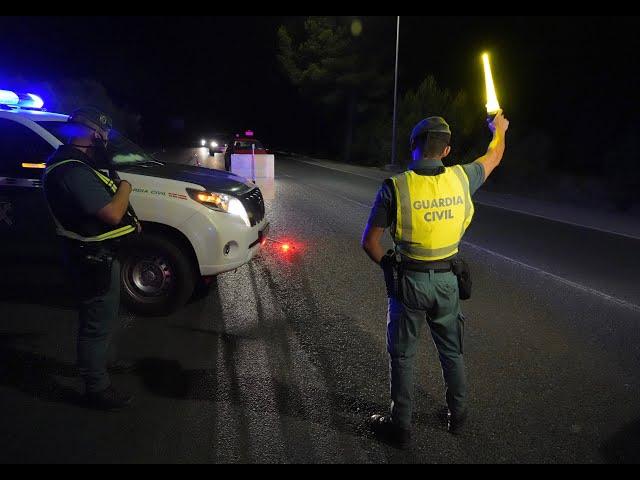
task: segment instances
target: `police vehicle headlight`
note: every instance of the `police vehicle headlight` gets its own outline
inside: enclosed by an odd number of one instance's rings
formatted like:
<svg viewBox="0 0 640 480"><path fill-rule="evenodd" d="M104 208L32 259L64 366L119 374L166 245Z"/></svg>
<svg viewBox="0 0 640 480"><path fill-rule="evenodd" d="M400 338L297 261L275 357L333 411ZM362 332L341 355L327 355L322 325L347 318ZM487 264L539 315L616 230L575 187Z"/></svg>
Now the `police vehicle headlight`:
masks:
<svg viewBox="0 0 640 480"><path fill-rule="evenodd" d="M241 201L234 197L224 194L188 189L187 191L190 197L195 201L213 210L239 217L243 220L247 227L251 226L247 212Z"/></svg>

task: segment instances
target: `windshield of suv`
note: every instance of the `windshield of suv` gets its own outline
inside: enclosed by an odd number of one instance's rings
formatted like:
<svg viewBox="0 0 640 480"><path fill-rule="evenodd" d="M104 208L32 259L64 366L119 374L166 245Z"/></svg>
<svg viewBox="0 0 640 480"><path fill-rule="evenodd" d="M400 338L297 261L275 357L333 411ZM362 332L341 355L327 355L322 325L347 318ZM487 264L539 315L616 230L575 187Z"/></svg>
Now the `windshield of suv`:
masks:
<svg viewBox="0 0 640 480"><path fill-rule="evenodd" d="M154 163L160 163L151 155L147 153L140 147L128 139L117 131L112 131L109 138L108 151L112 159L112 163L116 165L134 165ZM59 140L64 143L68 142L69 132L69 125L64 122L38 122L38 124L47 130Z"/></svg>

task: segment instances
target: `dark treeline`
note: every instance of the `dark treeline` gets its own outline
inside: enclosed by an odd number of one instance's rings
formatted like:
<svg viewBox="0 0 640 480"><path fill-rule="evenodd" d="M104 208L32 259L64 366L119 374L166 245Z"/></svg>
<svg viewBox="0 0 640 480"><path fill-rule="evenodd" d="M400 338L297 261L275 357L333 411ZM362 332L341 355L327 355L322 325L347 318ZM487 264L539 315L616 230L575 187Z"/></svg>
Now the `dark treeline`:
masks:
<svg viewBox="0 0 640 480"><path fill-rule="evenodd" d="M0 87L35 89L44 96L50 109L64 112L88 100L115 115L117 124L135 139L154 148L162 146L193 145L206 132L239 132L252 129L272 147L371 165L390 163L396 21L394 16L228 17L12 17L0 18ZM626 211L639 205L640 180L636 174L639 159L637 129L640 125L636 80L640 65L637 17L403 17L401 30L400 93L398 148L400 162L408 159L407 139L411 126L426 115L445 115L454 128L454 160L468 161L483 153L489 138L484 123L484 90L480 53L491 50L501 103L512 122L508 152L504 165L492 181L492 189L602 204Z"/></svg>
<svg viewBox="0 0 640 480"><path fill-rule="evenodd" d="M640 69L640 58L636 53L640 43L634 31L640 24L634 19L584 17L551 18L547 17L453 17L449 18L403 17L401 40L399 134L400 161L408 160L408 133L415 122L427 115L445 115L454 128L454 159L468 162L482 153L489 137L483 123L484 90L480 55L486 48L492 52L501 102L512 122L509 151L504 166L492 182L495 189L577 201L608 202L620 210L630 210L639 200L640 182L634 172L639 159L636 129L640 121L634 76ZM320 131L331 133L324 138L332 140L316 149L351 162L382 165L390 161L395 23L393 17L309 17L279 29L280 64L304 98L313 102L326 118Z"/></svg>

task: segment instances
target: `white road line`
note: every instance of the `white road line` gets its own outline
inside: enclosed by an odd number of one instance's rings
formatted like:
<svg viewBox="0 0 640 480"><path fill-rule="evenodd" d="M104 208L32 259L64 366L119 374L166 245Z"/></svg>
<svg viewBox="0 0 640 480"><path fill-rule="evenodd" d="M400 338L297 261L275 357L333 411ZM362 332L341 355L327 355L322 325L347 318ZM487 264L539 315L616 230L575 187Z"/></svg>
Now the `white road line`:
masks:
<svg viewBox="0 0 640 480"><path fill-rule="evenodd" d="M386 179L383 178L378 178L361 174L346 170L335 167L325 165L321 164L311 161L297 159L293 158L293 160L299 163L302 163L317 167L348 174L355 176L372 180L377 181L381 183Z"/></svg>
<svg viewBox="0 0 640 480"><path fill-rule="evenodd" d="M562 219L558 219L517 209L480 201L474 201L475 204L491 208L493 208L511 212L558 223L608 234L634 240L640 240L640 236L634 236L636 235L606 229L586 224L582 224Z"/></svg>
<svg viewBox="0 0 640 480"><path fill-rule="evenodd" d="M633 240L640 240L640 236L607 229L591 225L574 222L567 220L554 218L518 209L495 204L490 202L475 200L475 204L487 207L511 212L545 220L591 230L611 235L619 236L625 238ZM383 183L384 179L378 178L356 173L335 167L322 164L311 161L297 159L293 158L294 161L330 170L348 174L359 177Z"/></svg>
<svg viewBox="0 0 640 480"><path fill-rule="evenodd" d="M629 309L634 311L640 313L640 306L632 303L612 296L603 292L569 280L546 271L490 250L468 242L463 242L463 244L477 250L496 257L500 259L514 264L526 269L530 270L568 286L589 294L597 296L605 300L616 304L621 307Z"/></svg>
<svg viewBox="0 0 640 480"><path fill-rule="evenodd" d="M463 242L463 244L474 249L519 266L522 268L533 271L541 275L552 279L567 286L589 294L594 295L604 300L615 304L621 307L640 313L640 306L586 286L564 278L520 261L469 242ZM372 207L371 206L342 196L326 189L312 185L306 184L302 185L321 191L328 193L336 197L361 207L368 210ZM287 178L295 179L297 178L289 175L281 175Z"/></svg>
<svg viewBox="0 0 640 480"><path fill-rule="evenodd" d="M330 190L325 189L317 186L304 183L297 181L298 184L323 192L328 193L338 198L368 210L372 208L372 205L367 205L336 193ZM279 175L282 177L295 179L297 178L289 175Z"/></svg>

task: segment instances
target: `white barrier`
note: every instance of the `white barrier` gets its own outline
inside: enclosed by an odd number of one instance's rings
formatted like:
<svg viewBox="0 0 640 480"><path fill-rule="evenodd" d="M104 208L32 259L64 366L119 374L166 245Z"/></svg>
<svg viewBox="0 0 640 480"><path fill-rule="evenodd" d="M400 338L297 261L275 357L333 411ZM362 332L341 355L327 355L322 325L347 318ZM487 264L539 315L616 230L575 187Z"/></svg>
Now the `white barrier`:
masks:
<svg viewBox="0 0 640 480"><path fill-rule="evenodd" d="M275 199L275 155L259 155L244 154L240 155L231 155L231 170L234 174L248 179L255 182L262 192L265 200L271 201Z"/></svg>

